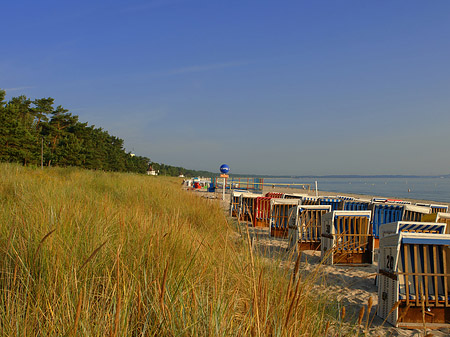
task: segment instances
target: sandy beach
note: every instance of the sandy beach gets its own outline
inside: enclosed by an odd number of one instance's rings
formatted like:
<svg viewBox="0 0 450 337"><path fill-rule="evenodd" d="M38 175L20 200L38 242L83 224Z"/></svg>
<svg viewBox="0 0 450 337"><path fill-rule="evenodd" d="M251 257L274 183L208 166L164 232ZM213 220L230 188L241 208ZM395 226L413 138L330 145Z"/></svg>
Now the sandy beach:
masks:
<svg viewBox="0 0 450 337"><path fill-rule="evenodd" d="M356 322L361 308L365 307L364 325L367 319L367 307L368 299L372 297L373 305L370 311L369 320L370 324L366 335L375 336L426 336L423 330L414 330L395 328L376 315L378 299L378 288L375 283L378 261L370 266L351 266L325 265L321 264L320 251L301 251L301 269L303 273L318 272L319 276L316 286L317 291L325 291L330 298L337 299L338 303L346 308L345 322ZM270 263L278 263L281 267L293 269L297 256L297 252L289 251L287 239L282 239L271 237L269 228L253 228L250 223L240 222L241 233L246 234L247 230L251 238L253 249ZM301 193L316 196L315 191L310 191L285 187L279 187L265 186L263 192ZM225 210L229 212L230 194L225 194L225 200L222 200L222 193L210 193L197 191L202 197L218 199ZM374 197L382 197L389 198L389 196L377 196L359 195L344 193L338 194L319 190L318 196L330 196L343 195L366 199ZM440 329L438 330L427 330L428 336L450 336L450 329ZM427 200L403 199L412 202L435 202Z"/></svg>

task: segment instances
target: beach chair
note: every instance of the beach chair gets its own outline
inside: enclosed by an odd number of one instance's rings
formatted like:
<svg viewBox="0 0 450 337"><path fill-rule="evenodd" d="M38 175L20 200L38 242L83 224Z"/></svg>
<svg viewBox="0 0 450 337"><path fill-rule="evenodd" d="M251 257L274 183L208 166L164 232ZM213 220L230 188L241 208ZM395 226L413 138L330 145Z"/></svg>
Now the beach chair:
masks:
<svg viewBox="0 0 450 337"><path fill-rule="evenodd" d="M371 211L333 211L322 216L322 229L321 252L322 258L325 264L373 264L373 237L370 231L370 225Z"/></svg>
<svg viewBox="0 0 450 337"><path fill-rule="evenodd" d="M441 223L425 222L401 221L397 221L399 222L395 222L381 225L379 231L379 236L381 240L385 236L397 234L401 232L429 233L441 234L445 234L446 225Z"/></svg>
<svg viewBox="0 0 450 337"><path fill-rule="evenodd" d="M320 197L319 200L319 204L322 205L331 205L332 207L332 211L340 210L341 203L341 199L336 198L324 197Z"/></svg>
<svg viewBox="0 0 450 337"><path fill-rule="evenodd" d="M445 234L445 230L446 226L444 224L440 224L429 222L421 222L403 221L400 221L381 225L379 231L379 236L380 240L385 237L389 235L393 235L402 232L427 233L441 234ZM378 264L377 270L379 274L380 267ZM375 282L378 286L378 277Z"/></svg>
<svg viewBox="0 0 450 337"><path fill-rule="evenodd" d="M291 249L295 247L298 251L307 250L316 250L320 247L321 239L321 221L323 215L331 211L331 205L300 205L296 207L295 214L290 220L288 232L289 242L288 247Z"/></svg>
<svg viewBox="0 0 450 337"><path fill-rule="evenodd" d="M343 201L348 201L355 200L355 198L350 196L340 195L339 195L335 197Z"/></svg>
<svg viewBox="0 0 450 337"><path fill-rule="evenodd" d="M257 198L261 196L262 195L251 193L242 193L240 196L240 218L238 218L242 221L252 221L252 217L254 212L254 203L256 199Z"/></svg>
<svg viewBox="0 0 450 337"><path fill-rule="evenodd" d="M436 222L439 223L443 223L447 224L447 230L446 234L450 234L450 213L446 213L438 212L440 213L435 213L436 215Z"/></svg>
<svg viewBox="0 0 450 337"><path fill-rule="evenodd" d="M435 328L450 327L450 246L450 235L446 234L400 232L392 235L387 235L380 240L379 271L378 302L377 315L396 327L416 329L423 328L425 324L427 328Z"/></svg>
<svg viewBox="0 0 450 337"><path fill-rule="evenodd" d="M295 207L301 204L301 200L297 199L284 199L272 198L271 201L271 206L270 229L271 227L270 235L273 237L284 238L288 238L288 228L289 222L292 218L296 216Z"/></svg>
<svg viewBox="0 0 450 337"><path fill-rule="evenodd" d="M339 209L344 210L350 211L369 210L370 200L363 200L359 199L349 200L344 200L342 199Z"/></svg>
<svg viewBox="0 0 450 337"><path fill-rule="evenodd" d="M450 234L450 213L447 213L439 212L437 213L433 213L426 215L423 216L423 221L448 224L447 225L447 230L446 234Z"/></svg>
<svg viewBox="0 0 450 337"><path fill-rule="evenodd" d="M372 232L374 236L374 247L376 250L379 246L379 230L380 226L384 224L389 223L400 221L411 221L422 222L423 216L430 213L430 208L406 204L384 203L372 203L369 207L372 211Z"/></svg>
<svg viewBox="0 0 450 337"><path fill-rule="evenodd" d="M414 205L405 204L403 213L402 218L403 221L422 221L424 215L429 214L431 213L431 209L430 207L426 207Z"/></svg>
<svg viewBox="0 0 450 337"><path fill-rule="evenodd" d="M443 213L447 213L448 211L448 205L432 204L420 203L416 203L417 207L418 206L428 207L431 208L431 213L439 213L439 212Z"/></svg>
<svg viewBox="0 0 450 337"><path fill-rule="evenodd" d="M241 191L234 191L231 193L230 202L230 216L234 217L238 217L241 207L240 201L241 202L240 196L245 192Z"/></svg>
<svg viewBox="0 0 450 337"><path fill-rule="evenodd" d="M319 205L320 203L320 201L318 197L310 196L304 196L306 197L302 197L302 205Z"/></svg>
<svg viewBox="0 0 450 337"><path fill-rule="evenodd" d="M267 192L265 195L265 197L276 198L284 198L284 193L274 192Z"/></svg>
<svg viewBox="0 0 450 337"><path fill-rule="evenodd" d="M402 220L403 213L403 209L404 209L402 205L391 204L379 203L373 203L368 207L372 212L372 233L375 239L375 248L379 247L378 246L379 232L379 227L384 224L389 223L400 221Z"/></svg>
<svg viewBox="0 0 450 337"><path fill-rule="evenodd" d="M407 201L399 199L386 199L385 203L390 203L404 205L410 205L413 204L409 201Z"/></svg>
<svg viewBox="0 0 450 337"><path fill-rule="evenodd" d="M270 200L273 198L267 197L257 197L255 200L254 206L253 221L253 226L256 227L269 227L270 225L271 205Z"/></svg>

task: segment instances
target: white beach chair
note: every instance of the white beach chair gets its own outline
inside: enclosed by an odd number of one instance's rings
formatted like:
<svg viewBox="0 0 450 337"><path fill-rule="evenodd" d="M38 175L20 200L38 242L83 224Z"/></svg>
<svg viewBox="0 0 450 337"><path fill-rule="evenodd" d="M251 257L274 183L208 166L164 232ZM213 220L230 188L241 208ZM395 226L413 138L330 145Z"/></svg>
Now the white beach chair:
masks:
<svg viewBox="0 0 450 337"><path fill-rule="evenodd" d="M241 202L240 196L245 192L241 191L234 191L231 193L230 202L230 216L234 217L238 217L241 207L240 201Z"/></svg>
<svg viewBox="0 0 450 337"><path fill-rule="evenodd" d="M428 207L431 209L431 213L439 213L437 212L447 213L448 211L448 205L436 204L418 203L415 204L418 206Z"/></svg>
<svg viewBox="0 0 450 337"><path fill-rule="evenodd" d="M333 211L322 216L322 229L321 252L322 258L325 264L373 264L373 237L370 231L370 225L371 211Z"/></svg>
<svg viewBox="0 0 450 337"><path fill-rule="evenodd" d="M252 219L254 211L254 203L256 199L257 198L261 196L260 194L250 193L242 193L240 196L240 213L239 211L240 217L238 218L242 221L252 221Z"/></svg>
<svg viewBox="0 0 450 337"><path fill-rule="evenodd" d="M380 280L378 288L378 303L377 314L396 327L411 328L422 328L424 319L428 328L434 328L449 327L450 307L450 248L450 235L445 234L400 232L396 234L387 235L380 239L380 247L379 264Z"/></svg>
<svg viewBox="0 0 450 337"><path fill-rule="evenodd" d="M445 230L446 228L445 224L428 222L401 221L381 225L379 231L380 235L380 239L386 236L400 233L401 232L431 233L441 234L445 234Z"/></svg>
<svg viewBox="0 0 450 337"><path fill-rule="evenodd" d="M300 205L296 207L295 214L289 223L288 238L289 236L289 249L295 248L299 250L316 250L320 247L321 239L321 220L323 215L331 211L331 205Z"/></svg>
<svg viewBox="0 0 450 337"><path fill-rule="evenodd" d="M272 237L287 238L288 236L288 226L290 221L295 218L296 214L295 210L298 205L302 202L300 199L279 199L275 198L271 200L271 206L270 229L271 229L270 234Z"/></svg>

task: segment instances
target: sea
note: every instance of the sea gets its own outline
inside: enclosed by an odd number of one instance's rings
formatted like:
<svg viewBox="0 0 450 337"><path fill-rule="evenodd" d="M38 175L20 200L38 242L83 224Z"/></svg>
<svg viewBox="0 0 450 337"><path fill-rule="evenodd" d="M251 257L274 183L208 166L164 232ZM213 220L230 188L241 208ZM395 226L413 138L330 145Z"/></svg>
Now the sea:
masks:
<svg viewBox="0 0 450 337"><path fill-rule="evenodd" d="M318 190L345 194L345 193L377 196L396 199L408 198L409 199L426 200L438 202L450 203L450 178L430 177L386 178L378 177L362 178L364 177L352 178L331 178L322 177L318 178L264 178L264 185L275 184L311 184L311 189L314 189L316 180L318 185Z"/></svg>

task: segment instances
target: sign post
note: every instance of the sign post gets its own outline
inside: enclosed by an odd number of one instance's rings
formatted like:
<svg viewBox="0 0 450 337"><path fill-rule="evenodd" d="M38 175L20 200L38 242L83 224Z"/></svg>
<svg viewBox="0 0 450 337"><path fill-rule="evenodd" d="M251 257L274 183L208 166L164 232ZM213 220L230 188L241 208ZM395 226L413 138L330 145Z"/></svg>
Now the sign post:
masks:
<svg viewBox="0 0 450 337"><path fill-rule="evenodd" d="M219 176L223 178L223 191L222 200L225 200L225 196L226 182L226 178L228 178L229 177L227 173L230 171L230 167L226 164L224 164L220 166L220 172L223 173Z"/></svg>

